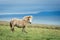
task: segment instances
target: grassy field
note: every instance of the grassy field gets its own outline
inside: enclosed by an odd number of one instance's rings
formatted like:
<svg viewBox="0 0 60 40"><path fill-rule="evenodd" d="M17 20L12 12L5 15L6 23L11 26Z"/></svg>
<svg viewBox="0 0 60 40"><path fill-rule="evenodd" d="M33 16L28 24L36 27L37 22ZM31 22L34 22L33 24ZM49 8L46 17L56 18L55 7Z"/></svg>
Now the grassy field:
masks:
<svg viewBox="0 0 60 40"><path fill-rule="evenodd" d="M60 26L58 25L51 25L41 24L37 24L27 25L26 30L28 33L26 33L22 32L22 28L19 28L15 27L15 31L13 32L12 33L9 26L9 22L4 21L0 21L0 40L60 40Z"/></svg>
<svg viewBox="0 0 60 40"><path fill-rule="evenodd" d="M13 32L11 32L10 27L5 25L6 26L2 25L4 26L0 25L0 40L60 40L60 30L54 29L50 29L35 27L37 28L31 27L30 28L28 27L27 26L26 31L29 33L25 33L21 31L23 29L19 28L16 28L15 26L15 31ZM40 26L41 26L41 25L40 24Z"/></svg>

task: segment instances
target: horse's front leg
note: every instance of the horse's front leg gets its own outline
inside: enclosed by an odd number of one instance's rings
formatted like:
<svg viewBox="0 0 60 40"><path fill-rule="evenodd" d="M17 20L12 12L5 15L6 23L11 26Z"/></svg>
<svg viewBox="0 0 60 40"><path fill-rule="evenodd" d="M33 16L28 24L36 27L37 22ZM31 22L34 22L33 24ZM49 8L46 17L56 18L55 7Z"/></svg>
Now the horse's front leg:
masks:
<svg viewBox="0 0 60 40"><path fill-rule="evenodd" d="M22 27L22 32L28 33L25 31L25 26Z"/></svg>

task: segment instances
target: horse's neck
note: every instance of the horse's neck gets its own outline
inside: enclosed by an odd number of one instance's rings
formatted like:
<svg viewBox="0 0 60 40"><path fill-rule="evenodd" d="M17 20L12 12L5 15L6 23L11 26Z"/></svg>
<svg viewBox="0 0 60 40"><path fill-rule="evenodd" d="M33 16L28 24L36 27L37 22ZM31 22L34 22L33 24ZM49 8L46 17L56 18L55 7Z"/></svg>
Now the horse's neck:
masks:
<svg viewBox="0 0 60 40"><path fill-rule="evenodd" d="M28 20L23 19L24 22L28 22Z"/></svg>

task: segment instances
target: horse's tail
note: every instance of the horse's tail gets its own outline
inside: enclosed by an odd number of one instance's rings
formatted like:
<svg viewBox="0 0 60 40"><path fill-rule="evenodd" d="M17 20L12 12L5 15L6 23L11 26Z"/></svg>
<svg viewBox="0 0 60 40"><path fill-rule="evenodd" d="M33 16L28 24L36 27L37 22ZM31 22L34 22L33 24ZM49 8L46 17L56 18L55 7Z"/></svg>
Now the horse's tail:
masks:
<svg viewBox="0 0 60 40"><path fill-rule="evenodd" d="M12 22L10 22L10 26L12 33L14 30L14 29L12 25Z"/></svg>
<svg viewBox="0 0 60 40"><path fill-rule="evenodd" d="M12 29L12 23L10 21L10 26Z"/></svg>

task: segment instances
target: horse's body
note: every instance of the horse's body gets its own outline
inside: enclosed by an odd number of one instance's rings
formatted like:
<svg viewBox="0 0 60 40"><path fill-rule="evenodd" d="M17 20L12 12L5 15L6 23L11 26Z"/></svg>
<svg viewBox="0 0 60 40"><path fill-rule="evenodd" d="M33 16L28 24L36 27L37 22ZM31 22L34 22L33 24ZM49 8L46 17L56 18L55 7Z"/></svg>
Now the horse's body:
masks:
<svg viewBox="0 0 60 40"><path fill-rule="evenodd" d="M14 29L15 26L19 28L22 28L22 31L26 32L25 29L26 26L29 22L31 25L31 21L30 23L32 17L30 16L26 16L22 19L16 19L16 18L11 20L10 22L10 26L13 33Z"/></svg>

